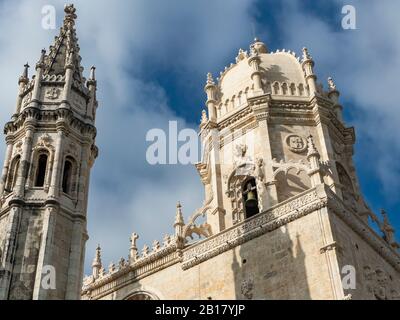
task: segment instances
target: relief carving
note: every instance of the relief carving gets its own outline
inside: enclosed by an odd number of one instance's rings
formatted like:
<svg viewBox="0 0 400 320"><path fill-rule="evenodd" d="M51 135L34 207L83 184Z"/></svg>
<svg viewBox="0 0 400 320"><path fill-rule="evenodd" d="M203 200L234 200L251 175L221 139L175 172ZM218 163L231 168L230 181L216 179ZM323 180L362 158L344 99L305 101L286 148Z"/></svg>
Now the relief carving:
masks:
<svg viewBox="0 0 400 320"><path fill-rule="evenodd" d="M51 100L55 100L59 98L60 94L60 89L54 87L52 88L47 89L46 94L45 92L45 97Z"/></svg>
<svg viewBox="0 0 400 320"><path fill-rule="evenodd" d="M253 298L254 280L250 278L242 281L241 286L241 292L244 297L249 300L250 300Z"/></svg>
<svg viewBox="0 0 400 320"><path fill-rule="evenodd" d="M307 149L307 145L304 139L298 135L294 134L293 134L286 136L286 143L290 151L297 153L301 153L305 151Z"/></svg>
<svg viewBox="0 0 400 320"><path fill-rule="evenodd" d="M368 266L364 266L364 278L367 290L371 295L374 299L381 300L396 300L400 299L399 292L394 283L391 276L386 273L382 268L378 267L374 269L367 265Z"/></svg>

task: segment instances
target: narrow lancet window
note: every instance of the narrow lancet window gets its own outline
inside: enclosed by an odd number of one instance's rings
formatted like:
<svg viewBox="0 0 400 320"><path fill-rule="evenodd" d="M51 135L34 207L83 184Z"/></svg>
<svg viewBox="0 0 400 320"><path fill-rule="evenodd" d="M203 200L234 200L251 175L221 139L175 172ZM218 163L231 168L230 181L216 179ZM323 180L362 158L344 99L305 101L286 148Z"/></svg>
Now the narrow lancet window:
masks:
<svg viewBox="0 0 400 320"><path fill-rule="evenodd" d="M37 171L35 183L35 187L42 187L44 186L46 173L48 156L45 154L41 154L38 159Z"/></svg>

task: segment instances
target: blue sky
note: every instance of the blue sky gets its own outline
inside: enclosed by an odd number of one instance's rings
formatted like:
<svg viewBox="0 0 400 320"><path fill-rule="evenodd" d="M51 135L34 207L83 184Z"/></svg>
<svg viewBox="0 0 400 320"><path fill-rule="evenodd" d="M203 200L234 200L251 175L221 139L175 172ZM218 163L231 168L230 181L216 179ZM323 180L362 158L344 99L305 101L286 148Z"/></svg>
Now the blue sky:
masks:
<svg viewBox="0 0 400 320"><path fill-rule="evenodd" d="M168 128L168 120L177 120L180 127L197 128L205 100L204 87L206 72L211 71L216 75L233 61L239 48L248 49L254 34L263 40L271 50L287 48L300 54L302 46L307 46L316 63L315 69L320 81L326 86L326 78L332 75L340 92L347 124L356 126L355 163L362 190L368 203L377 214L380 207L386 209L395 228L400 230L400 219L398 210L400 203L400 144L397 138L400 134L399 91L396 84L400 67L400 23L397 18L400 2L387 0L383 3L378 1L244 0L197 1L193 0L145 1L74 1L78 11L77 29L86 76L91 65L97 65L99 106L97 123L100 154L92 171L88 226L90 238L87 247L86 272L88 273L96 244L101 243L104 266L128 254L130 234L135 231L140 235L139 245L150 244L172 230L176 201L181 200L186 218L203 203L203 188L193 166L150 166L144 158L148 144L145 140L146 132L152 128ZM23 65L28 60L32 66L39 57L41 47L48 47L58 30L43 30L41 26L41 10L44 5L51 4L57 7L57 27L61 25L63 1L0 0L0 60L2 99L0 122L8 121L13 111L17 90L17 81ZM357 30L341 29L342 9L344 4L352 4L356 7ZM4 145L0 145L0 154L4 156Z"/></svg>

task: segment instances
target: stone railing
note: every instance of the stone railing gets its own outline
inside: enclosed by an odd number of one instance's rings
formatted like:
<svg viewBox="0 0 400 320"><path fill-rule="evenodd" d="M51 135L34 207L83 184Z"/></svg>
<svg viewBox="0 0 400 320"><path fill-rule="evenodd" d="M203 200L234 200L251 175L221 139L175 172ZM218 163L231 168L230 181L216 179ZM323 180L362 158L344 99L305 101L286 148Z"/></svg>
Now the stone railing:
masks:
<svg viewBox="0 0 400 320"><path fill-rule="evenodd" d="M327 188L328 202L328 208L334 213L342 220L356 233L362 238L391 265L398 271L400 271L400 253L393 248L380 236L358 215L354 213L352 209L348 208L344 203L334 192Z"/></svg>
<svg viewBox="0 0 400 320"><path fill-rule="evenodd" d="M183 255L182 269L186 270L202 262L220 254L254 238L278 228L288 223L327 205L327 200L324 185L320 185L315 188L310 189L292 198L273 207L268 210L238 224L218 234L204 240L184 250Z"/></svg>

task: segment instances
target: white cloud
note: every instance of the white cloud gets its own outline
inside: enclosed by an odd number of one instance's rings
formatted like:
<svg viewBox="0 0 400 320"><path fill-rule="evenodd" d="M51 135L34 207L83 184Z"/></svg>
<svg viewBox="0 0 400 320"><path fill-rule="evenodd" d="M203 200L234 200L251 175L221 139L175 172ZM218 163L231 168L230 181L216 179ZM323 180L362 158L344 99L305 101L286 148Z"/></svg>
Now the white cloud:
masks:
<svg viewBox="0 0 400 320"><path fill-rule="evenodd" d="M251 1L161 1L150 3L146 1L86 1L74 1L78 11L77 29L83 62L87 72L89 66L93 64L97 66L99 108L97 118L99 156L92 171L90 193L88 224L90 238L88 242L86 254L86 272L90 272L90 265L96 244L100 242L103 248L103 261L105 265L128 254L130 232L137 231L141 237L141 245L145 242L150 245L153 239L161 239L166 232L172 232L176 202L181 200L186 217L201 205L203 198L202 185L193 166L173 166L151 167L145 160L146 143L145 138L147 130L154 128L168 128L168 120L177 120L180 127L197 127L178 117L169 105L166 93L157 83L157 79L148 79L144 65L154 68L166 68L182 74L205 75L211 69L224 65L226 56L233 58L239 42L248 43L251 36L248 9ZM59 30L42 30L41 25L41 10L43 5L54 4L57 8L57 25L61 25L63 1L35 1L20 0L0 2L0 29L9 31L0 33L0 69L2 73L0 84L3 93L2 102L5 107L0 110L0 121L5 124L12 114L16 97L18 78L26 59L33 67L38 58L42 47L48 47ZM198 114L200 118L202 101L200 100ZM0 150L4 153L4 144L0 144Z"/></svg>
<svg viewBox="0 0 400 320"><path fill-rule="evenodd" d="M400 133L400 123L398 79L398 73L400 65L400 24L398 17L400 6L399 1L387 1L383 4L375 1L336 1L337 6L330 6L338 12L330 12L337 17L334 22L325 20L324 16L319 16L303 10L304 1L298 0L284 1L285 13L281 17L281 22L285 47L299 51L303 45L308 47L316 63L315 69L321 82L326 86L326 78L332 74L342 95L342 100L347 102L344 107L350 109L350 103L356 106L356 110L349 110L354 118L352 123L356 128L357 137L369 148L356 150L356 156L361 159L374 158L370 163L363 161L363 165L370 166L370 172L378 175L385 191L387 198L382 200L390 203L399 202L398 190L400 190L400 163L392 159L398 159L400 155L400 145L397 140ZM356 8L357 30L344 30L340 28L342 16L341 9L344 4L351 4Z"/></svg>

